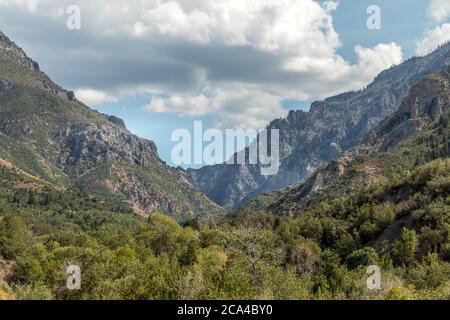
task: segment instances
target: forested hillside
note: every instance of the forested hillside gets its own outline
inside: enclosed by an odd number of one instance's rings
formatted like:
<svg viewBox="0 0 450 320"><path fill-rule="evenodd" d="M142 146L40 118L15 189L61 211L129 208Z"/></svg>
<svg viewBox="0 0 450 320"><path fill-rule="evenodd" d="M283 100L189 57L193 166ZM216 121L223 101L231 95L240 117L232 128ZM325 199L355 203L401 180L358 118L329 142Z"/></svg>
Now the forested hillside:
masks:
<svg viewBox="0 0 450 320"><path fill-rule="evenodd" d="M450 295L449 187L450 175L450 160L438 159L417 168L397 181L379 188L375 193L362 192L352 197L323 203L293 218L281 218L267 213L247 212L213 225L199 225L193 222L183 228L167 216L155 214L147 221L132 214L120 206L79 193L51 189L19 176L7 169L1 169L2 188L0 206L0 271L1 281L0 297L20 299L300 299L354 299L358 298L394 299L431 298L448 299ZM382 267L382 291L368 292L366 285L366 267L372 263ZM81 290L70 291L66 289L66 269L69 264L81 265L82 274ZM382 197L398 195L403 188L415 189L414 197L396 203L378 202ZM391 228L402 230L400 236L391 237ZM4 185L16 181L15 191Z"/></svg>

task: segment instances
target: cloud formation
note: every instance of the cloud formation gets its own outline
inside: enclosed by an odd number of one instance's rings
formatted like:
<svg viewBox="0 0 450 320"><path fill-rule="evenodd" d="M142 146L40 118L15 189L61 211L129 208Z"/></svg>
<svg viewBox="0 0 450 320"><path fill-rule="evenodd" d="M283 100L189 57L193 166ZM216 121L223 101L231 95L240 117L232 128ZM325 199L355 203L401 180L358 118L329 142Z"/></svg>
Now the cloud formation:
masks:
<svg viewBox="0 0 450 320"><path fill-rule="evenodd" d="M450 16L450 2L447 0L431 0L430 4L427 10L427 14L434 20L437 22L443 22L446 18Z"/></svg>
<svg viewBox="0 0 450 320"><path fill-rule="evenodd" d="M426 32L425 33L423 38L417 42L416 53L421 56L425 55L436 49L439 45L444 43L450 40L450 23L444 23L444 24Z"/></svg>
<svg viewBox="0 0 450 320"><path fill-rule="evenodd" d="M56 80L77 91L77 97L89 104L102 104L130 94L148 94L149 104L142 109L148 112L171 113L192 117L205 115L214 118L219 127L261 127L270 120L284 115L282 100L301 100L321 98L348 90L359 89L366 85L382 70L402 61L402 49L394 43L381 44L371 48L356 47L357 63L351 64L336 53L342 42L333 27L332 13L337 7L337 1L326 1L321 4L312 0L257 0L253 1L231 0L115 0L79 1L82 14L82 29L76 32L65 29L66 9L73 2L66 0L0 0L0 19L20 38L27 39L24 44L41 64ZM27 19L29 28L25 29L13 23L19 19Z"/></svg>
<svg viewBox="0 0 450 320"><path fill-rule="evenodd" d="M416 54L422 56L427 54L436 49L440 45L450 40L450 23L443 23L450 15L450 1L446 0L430 0L429 7L428 5L427 12L428 16L436 23L436 22L441 24L433 28L426 30L422 38L416 42Z"/></svg>
<svg viewBox="0 0 450 320"><path fill-rule="evenodd" d="M117 102L118 98L107 94L107 93L99 90L89 89L79 89L75 91L75 93L76 97L81 101L82 101L86 104L92 106L100 106L106 103Z"/></svg>

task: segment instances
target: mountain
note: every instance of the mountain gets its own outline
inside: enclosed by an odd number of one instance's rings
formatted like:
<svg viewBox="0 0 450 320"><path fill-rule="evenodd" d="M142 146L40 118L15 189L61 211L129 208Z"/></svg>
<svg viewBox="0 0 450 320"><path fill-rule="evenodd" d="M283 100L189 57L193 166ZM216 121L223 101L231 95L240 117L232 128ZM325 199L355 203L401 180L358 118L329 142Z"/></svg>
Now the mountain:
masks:
<svg viewBox="0 0 450 320"><path fill-rule="evenodd" d="M278 196L275 202L265 207L280 215L292 216L323 201L356 193L374 186L382 188L393 181L405 178L409 183L398 184L390 191L396 194L396 198L391 194L386 201L404 200L411 196L416 182L408 180L413 172L422 164L441 158L450 158L450 127L449 123L450 103L450 67L446 67L440 72L427 77L412 87L408 95L403 101L398 111L388 117L367 136L337 158L318 170L307 179ZM375 189L367 193L372 197L377 194ZM450 167L443 170L450 176ZM450 193L449 187L442 194ZM420 181L426 183L430 181Z"/></svg>
<svg viewBox="0 0 450 320"><path fill-rule="evenodd" d="M410 237L412 247L409 260L420 257L426 262L425 256L434 253L445 261L450 261L450 74L450 67L445 67L438 73L430 75L413 86L397 112L388 117L364 138L338 157L314 172L307 180L283 190L266 193L241 206L233 215L236 220L245 225L263 224L275 219L284 237L294 236L302 239L314 239L322 246L343 253L349 263L356 256L363 255L363 251L373 250L381 256L390 256L392 264L404 263L405 252L401 252L400 244Z"/></svg>
<svg viewBox="0 0 450 320"><path fill-rule="evenodd" d="M143 215L159 212L171 215L181 222L194 218L205 219L224 214L224 210L197 191L177 170L170 167L160 160L154 143L136 136L129 132L121 119L96 112L77 100L73 92L68 91L51 81L48 76L39 69L39 65L27 56L25 52L0 32L0 158L27 173L55 185L79 188L86 191L118 198L128 203L134 211Z"/></svg>
<svg viewBox="0 0 450 320"><path fill-rule="evenodd" d="M256 165L227 165L223 164L188 170L187 177L197 188L221 206L228 208L233 208L265 192L282 188L296 183L313 173L319 167L348 149L357 141L365 136L387 116L396 111L401 102L406 96L413 85L426 76L439 71L445 66L450 65L450 44L446 44L427 56L413 58L399 65L394 66L378 75L368 87L361 91L344 93L312 104L308 112L300 111L290 111L286 118L274 120L268 125L268 129L280 129L280 159L281 165L278 174L271 176L264 176L260 174L260 167Z"/></svg>

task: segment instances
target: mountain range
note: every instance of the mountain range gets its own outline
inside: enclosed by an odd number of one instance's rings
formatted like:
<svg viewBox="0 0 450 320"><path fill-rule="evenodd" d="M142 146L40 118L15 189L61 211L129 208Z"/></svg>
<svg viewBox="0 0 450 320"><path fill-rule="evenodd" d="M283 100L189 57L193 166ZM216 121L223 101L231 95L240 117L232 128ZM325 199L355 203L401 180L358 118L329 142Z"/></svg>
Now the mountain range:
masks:
<svg viewBox="0 0 450 320"><path fill-rule="evenodd" d="M450 43L440 47L429 55L410 59L399 65L394 66L378 75L373 82L364 89L356 92L349 92L312 103L310 110L306 112L301 110L290 111L286 118L274 120L268 125L268 129L278 129L280 133L280 170L275 176L262 176L258 165L237 165L221 164L213 166L207 166L200 169L189 169L186 174L192 184L214 201L225 208L233 209L265 192L280 189L296 183L312 174L318 168L353 146L354 143L364 137L386 117L397 110L402 101L407 95L411 87L424 77L439 71L444 67L450 65Z"/></svg>
<svg viewBox="0 0 450 320"><path fill-rule="evenodd" d="M414 87L421 80L450 64L450 44L443 45L427 56L413 58L381 73L363 90L341 94L312 104L309 111L290 111L286 118L273 120L267 129L280 129L280 170L275 176L262 176L258 165L233 165L225 164L185 170L170 167L159 158L155 144L130 133L123 120L94 111L76 99L74 93L66 90L53 82L26 53L5 35L0 32L0 159L26 173L53 185L68 188L76 188L122 201L137 213L146 216L156 212L167 214L182 222L194 219L207 221L223 216L231 210L257 202L275 201L284 195L286 199L298 198L298 193L302 194L301 202L322 187L323 167L343 171L340 163L356 150L368 149L365 144L361 145L359 141L365 141L380 129L379 125L389 120ZM308 178L301 186L285 195L284 188L296 184ZM286 211L280 203L277 211L289 214L290 209ZM397 134L389 143L402 137Z"/></svg>
<svg viewBox="0 0 450 320"><path fill-rule="evenodd" d="M320 235L327 227L332 236L336 232L335 227L329 223L328 218L347 226L348 232L358 239L366 246L374 248L378 252L385 252L391 250L400 237L404 228L417 232L423 247L419 249L420 255L424 255L431 250L446 249L445 242L449 240L450 185L450 67L444 67L441 71L427 76L412 87L396 112L386 118L366 136L340 155L322 166L306 179L285 189L265 193L242 205L234 213L235 218L252 220L257 213L267 214L284 219L298 219L304 223L304 228L318 228L313 219L324 220L326 225L314 230ZM340 246L337 239L328 239L324 245L333 247ZM307 238L317 236L299 229L300 234ZM435 248L429 245L434 242Z"/></svg>
<svg viewBox="0 0 450 320"><path fill-rule="evenodd" d="M273 210L282 215L290 215L317 202L327 198L348 194L369 186L377 184L383 184L384 180L392 177L392 173L399 168L411 170L418 165L441 157L445 158L450 156L448 137L448 129L446 123L438 130L440 120L448 119L450 108L450 67L446 67L438 73L428 76L412 87L408 95L395 113L389 116L367 136L341 155L318 170L306 180L291 188L272 206ZM428 140L432 151L423 146Z"/></svg>

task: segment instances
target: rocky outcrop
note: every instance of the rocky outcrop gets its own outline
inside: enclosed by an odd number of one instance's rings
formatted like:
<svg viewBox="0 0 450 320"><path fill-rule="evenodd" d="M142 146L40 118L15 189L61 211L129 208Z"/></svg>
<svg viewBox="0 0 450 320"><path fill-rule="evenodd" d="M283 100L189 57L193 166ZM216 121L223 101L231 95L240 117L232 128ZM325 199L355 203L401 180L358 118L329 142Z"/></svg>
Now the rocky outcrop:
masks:
<svg viewBox="0 0 450 320"><path fill-rule="evenodd" d="M14 87L13 83L5 79L0 78L0 95L7 93L9 91Z"/></svg>
<svg viewBox="0 0 450 320"><path fill-rule="evenodd" d="M116 161L143 166L147 166L153 163L159 163L156 146L153 142L142 139L132 134L117 127L97 124L76 123L78 124L64 124L56 129L54 139L61 147L57 162L60 167L64 169L69 176L76 177L83 174L88 170L103 164Z"/></svg>
<svg viewBox="0 0 450 320"><path fill-rule="evenodd" d="M354 143L364 137L384 119L389 115L396 111L412 86L424 77L440 70L445 66L450 65L450 43L441 47L429 55L424 57L410 59L402 64L391 68L383 72L364 90L346 93L313 103L309 111L291 111L286 118L276 120L270 123L268 129L280 129L280 154L281 166L278 174L270 177L261 176L259 167L250 165L239 166L225 165L209 166L196 170L192 169L187 172L188 177L196 187L213 200L224 207L232 208L257 196L262 193L292 185L309 176L318 168L353 146Z"/></svg>
<svg viewBox="0 0 450 320"><path fill-rule="evenodd" d="M107 117L110 122L122 128L122 129L126 129L126 126L124 120L114 116L111 115Z"/></svg>

